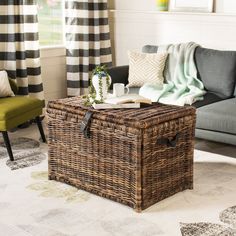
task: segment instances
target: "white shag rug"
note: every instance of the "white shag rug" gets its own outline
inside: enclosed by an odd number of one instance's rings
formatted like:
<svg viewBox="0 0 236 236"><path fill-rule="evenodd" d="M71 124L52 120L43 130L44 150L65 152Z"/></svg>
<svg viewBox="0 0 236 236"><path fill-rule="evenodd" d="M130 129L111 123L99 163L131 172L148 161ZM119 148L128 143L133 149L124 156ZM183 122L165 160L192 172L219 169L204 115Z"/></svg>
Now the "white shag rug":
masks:
<svg viewBox="0 0 236 236"><path fill-rule="evenodd" d="M47 180L47 161L45 160L38 165L12 171L6 166L6 160L0 158L0 235L9 236L78 236L154 236L159 235L176 236L181 235L181 230L183 235L204 236L212 234L204 234L201 227L214 227L219 228L222 232L222 227L229 229L231 233L219 235L236 235L232 221L232 217L225 216L225 213L234 211L234 209L226 209L236 205L236 159L231 158L201 151L195 151L194 186L194 190L188 190L177 194L156 204L139 214L128 207L112 201L96 196L61 183ZM216 232L212 235L217 236Z"/></svg>

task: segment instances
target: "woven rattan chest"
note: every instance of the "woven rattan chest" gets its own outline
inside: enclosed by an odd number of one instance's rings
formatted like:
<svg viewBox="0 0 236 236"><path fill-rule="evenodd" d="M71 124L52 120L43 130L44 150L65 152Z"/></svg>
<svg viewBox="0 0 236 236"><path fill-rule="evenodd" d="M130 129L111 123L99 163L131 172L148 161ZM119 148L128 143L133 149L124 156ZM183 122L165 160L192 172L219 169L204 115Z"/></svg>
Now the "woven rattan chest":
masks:
<svg viewBox="0 0 236 236"><path fill-rule="evenodd" d="M47 108L49 157L49 179L63 182L132 207L137 211L141 211L157 202L183 190L193 188L193 157L195 121L195 109L189 106L185 107L170 106L158 104L138 109L96 110L84 106L82 100L78 97L50 101Z"/></svg>

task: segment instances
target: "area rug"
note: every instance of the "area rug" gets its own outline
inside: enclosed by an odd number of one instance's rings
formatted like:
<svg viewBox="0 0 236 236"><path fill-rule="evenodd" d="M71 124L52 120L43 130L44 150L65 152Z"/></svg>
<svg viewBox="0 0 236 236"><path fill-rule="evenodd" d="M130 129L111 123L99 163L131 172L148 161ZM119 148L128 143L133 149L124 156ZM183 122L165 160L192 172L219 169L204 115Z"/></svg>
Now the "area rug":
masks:
<svg viewBox="0 0 236 236"><path fill-rule="evenodd" d="M218 224L199 222L201 223L183 224L182 222L181 226L181 230L182 236L235 236L236 234L236 233L232 228L222 225Z"/></svg>
<svg viewBox="0 0 236 236"><path fill-rule="evenodd" d="M0 140L0 159L7 158L7 160L6 164L11 170L15 170L39 164L40 163L44 160L46 159L46 154L41 152L40 148L40 144L38 141L28 138L21 137L16 139L11 140L11 145L14 157L14 161L10 161L9 158L5 145L3 140Z"/></svg>
<svg viewBox="0 0 236 236"><path fill-rule="evenodd" d="M19 236L40 236L44 235L51 236L160 236L235 236L235 226L236 186L236 159L201 151L195 151L194 178L194 189L181 192L154 205L141 213L137 213L132 209L123 205L97 196L75 188L65 184L48 180L47 175L47 161L45 160L36 165L14 171L11 171L5 164L5 159L0 159L0 235ZM208 229L209 234L205 229Z"/></svg>
<svg viewBox="0 0 236 236"><path fill-rule="evenodd" d="M222 223L226 223L224 225L222 224L217 224L205 222L193 223L180 223L182 236L197 236L201 235L208 236L213 236L217 235L224 236L235 236L236 234L236 206L233 206L226 209L219 214L219 218Z"/></svg>

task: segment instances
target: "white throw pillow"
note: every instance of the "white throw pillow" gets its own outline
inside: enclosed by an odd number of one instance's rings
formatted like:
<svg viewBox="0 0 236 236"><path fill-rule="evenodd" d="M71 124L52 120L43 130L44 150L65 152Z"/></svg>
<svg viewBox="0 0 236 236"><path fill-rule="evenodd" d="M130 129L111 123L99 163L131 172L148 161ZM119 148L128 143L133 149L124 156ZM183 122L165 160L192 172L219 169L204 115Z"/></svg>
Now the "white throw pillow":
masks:
<svg viewBox="0 0 236 236"><path fill-rule="evenodd" d="M0 97L5 97L14 96L14 94L11 88L8 78L7 72L5 71L0 71Z"/></svg>
<svg viewBox="0 0 236 236"><path fill-rule="evenodd" d="M132 51L128 51L129 61L129 76L128 80L129 82L128 87L140 87L144 85L146 83L157 84L155 83L163 84L164 80L163 73L168 53L152 53L154 54L136 52Z"/></svg>

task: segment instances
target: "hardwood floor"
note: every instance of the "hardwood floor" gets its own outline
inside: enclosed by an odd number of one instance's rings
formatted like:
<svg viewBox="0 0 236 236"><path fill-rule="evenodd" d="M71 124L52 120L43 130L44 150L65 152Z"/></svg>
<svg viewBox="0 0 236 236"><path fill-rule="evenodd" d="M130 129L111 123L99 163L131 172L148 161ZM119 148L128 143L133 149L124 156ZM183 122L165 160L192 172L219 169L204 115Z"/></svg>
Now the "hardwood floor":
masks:
<svg viewBox="0 0 236 236"><path fill-rule="evenodd" d="M213 142L201 139L196 139L195 144L195 149L196 149L208 152L215 153L217 154L226 156L236 158L236 146L224 144L222 143Z"/></svg>

